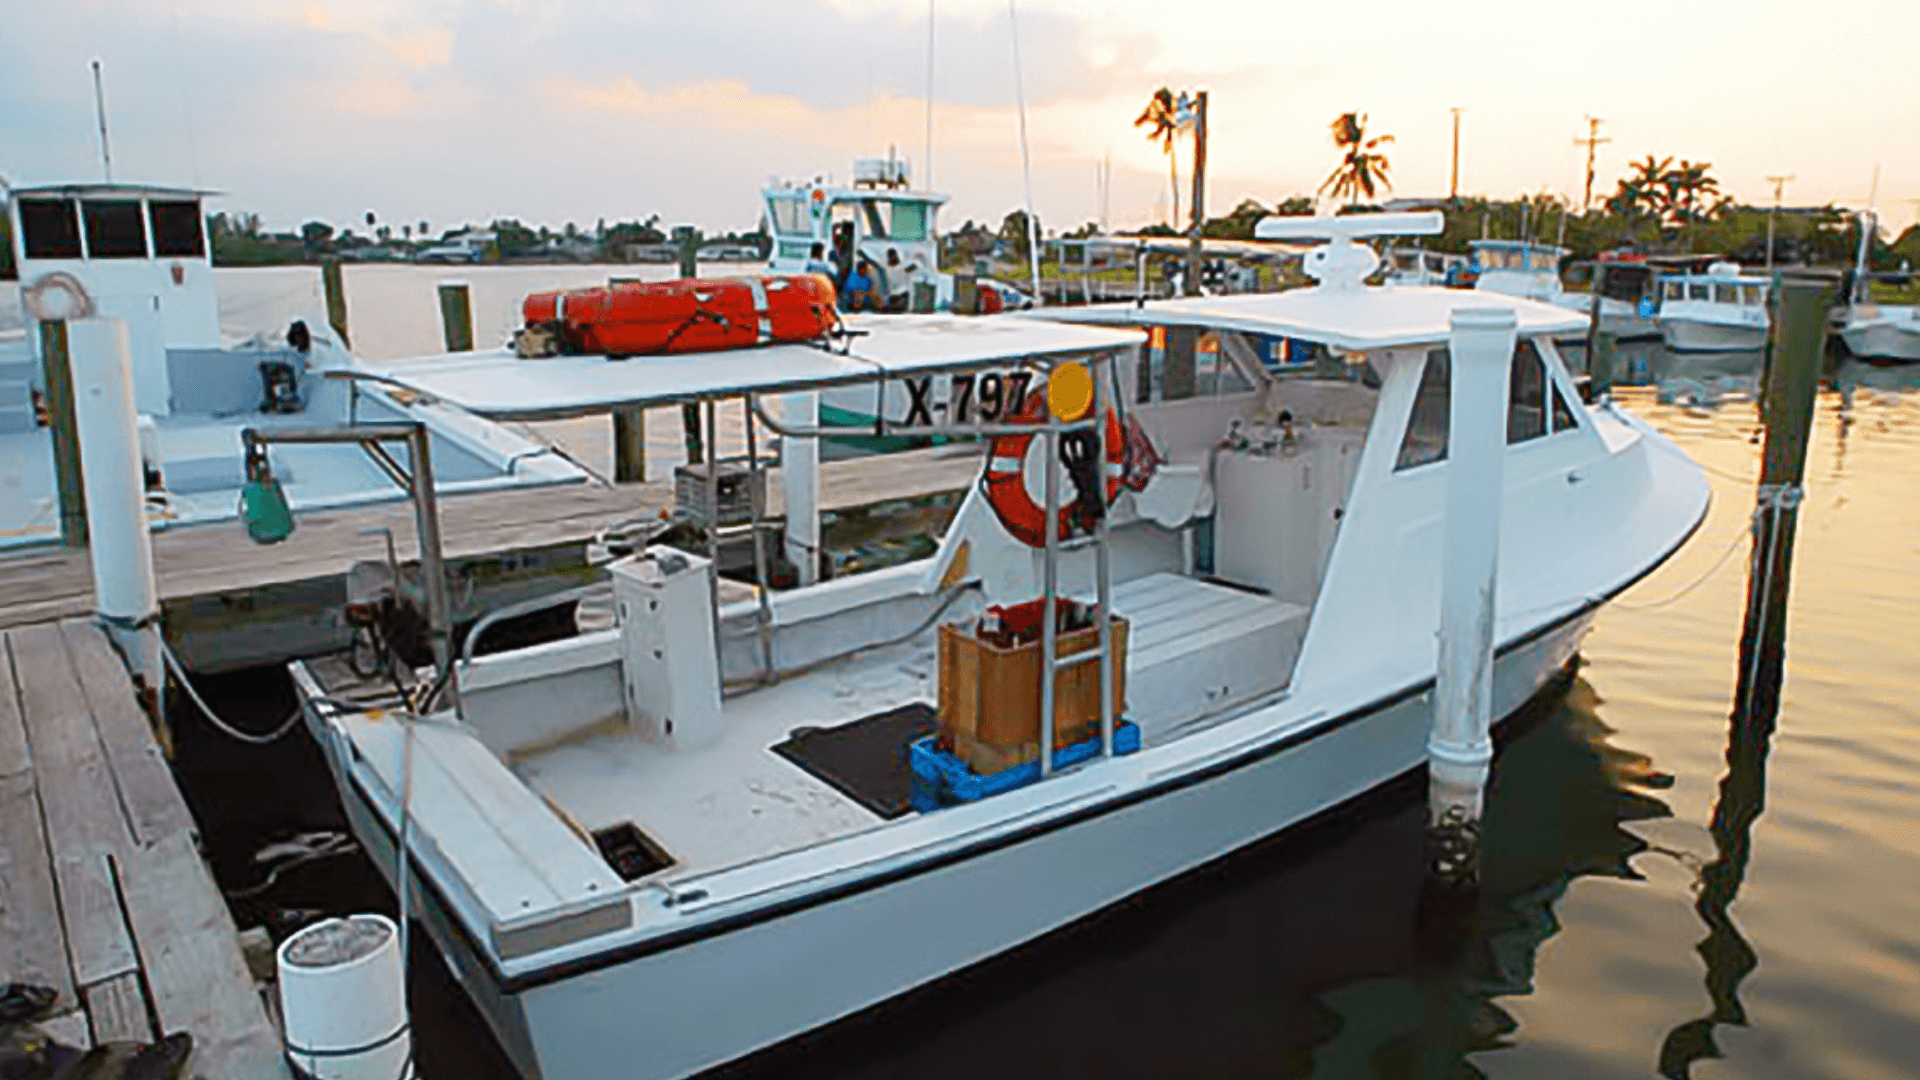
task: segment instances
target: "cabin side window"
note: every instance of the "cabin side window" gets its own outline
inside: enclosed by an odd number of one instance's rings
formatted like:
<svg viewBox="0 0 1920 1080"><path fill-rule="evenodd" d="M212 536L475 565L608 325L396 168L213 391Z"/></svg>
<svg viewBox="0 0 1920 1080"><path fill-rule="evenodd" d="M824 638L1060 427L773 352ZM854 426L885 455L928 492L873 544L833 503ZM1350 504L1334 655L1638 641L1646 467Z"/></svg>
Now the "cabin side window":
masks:
<svg viewBox="0 0 1920 1080"><path fill-rule="evenodd" d="M1556 434L1576 429L1579 425L1575 415L1567 400L1559 383L1555 380L1551 383L1552 405L1552 432Z"/></svg>
<svg viewBox="0 0 1920 1080"><path fill-rule="evenodd" d="M153 238L155 255L162 257L199 257L205 254L202 226L198 203L190 200L155 200L148 203L149 221Z"/></svg>
<svg viewBox="0 0 1920 1080"><path fill-rule="evenodd" d="M896 201L891 204L887 234L892 239L905 242L917 242L925 240L927 235L927 206L923 203Z"/></svg>
<svg viewBox="0 0 1920 1080"><path fill-rule="evenodd" d="M1447 455L1450 418L1450 353L1446 348L1431 350L1426 357L1420 383L1395 465L1397 471L1444 460Z"/></svg>
<svg viewBox="0 0 1920 1080"><path fill-rule="evenodd" d="M140 203L136 200L87 200L82 203L82 215L86 232L89 259L145 259L148 253Z"/></svg>
<svg viewBox="0 0 1920 1080"><path fill-rule="evenodd" d="M73 201L49 199L21 199L18 204L24 253L27 259L80 259L82 255L78 218Z"/></svg>
<svg viewBox="0 0 1920 1080"><path fill-rule="evenodd" d="M1544 436L1547 432L1546 376L1542 360L1532 340L1518 340L1510 363L1509 396L1507 415L1507 443L1520 443Z"/></svg>
<svg viewBox="0 0 1920 1080"><path fill-rule="evenodd" d="M1690 282L1687 287L1689 300L1702 301L1710 301L1710 285L1705 282Z"/></svg>

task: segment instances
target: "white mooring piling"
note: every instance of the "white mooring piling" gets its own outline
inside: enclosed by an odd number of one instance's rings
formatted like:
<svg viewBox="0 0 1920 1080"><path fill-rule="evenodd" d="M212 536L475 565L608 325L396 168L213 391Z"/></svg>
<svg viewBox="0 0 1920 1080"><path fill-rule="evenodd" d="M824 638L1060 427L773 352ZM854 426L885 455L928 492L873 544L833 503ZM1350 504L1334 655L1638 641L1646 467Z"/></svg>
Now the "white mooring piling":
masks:
<svg viewBox="0 0 1920 1080"><path fill-rule="evenodd" d="M409 1080L413 1075L410 1023L406 1005L402 938L395 923L380 914L363 914L317 922L288 938L277 951L277 969L287 1054L302 1076L323 1080Z"/></svg>
<svg viewBox="0 0 1920 1080"><path fill-rule="evenodd" d="M1428 834L1432 875L1443 884L1472 885L1477 879L1479 823L1492 754L1490 739L1497 583L1509 371L1516 340L1516 318L1509 310L1464 309L1451 314L1450 425L1442 552L1441 609L1433 725L1428 744L1430 774Z"/></svg>
<svg viewBox="0 0 1920 1080"><path fill-rule="evenodd" d="M95 586L95 609L136 674L150 687L158 686L161 675L157 622L158 602L145 507L144 478L127 327L119 319L85 318L70 321L67 328L75 426L81 448L81 470L89 530L89 550Z"/></svg>
<svg viewBox="0 0 1920 1080"><path fill-rule="evenodd" d="M817 580L820 567L821 531L819 509L819 442L814 438L782 437L780 452L785 513L785 545L787 557L795 565L800 585L812 584ZM816 391L785 394L780 400L780 423L790 430L811 430L818 426L819 395Z"/></svg>

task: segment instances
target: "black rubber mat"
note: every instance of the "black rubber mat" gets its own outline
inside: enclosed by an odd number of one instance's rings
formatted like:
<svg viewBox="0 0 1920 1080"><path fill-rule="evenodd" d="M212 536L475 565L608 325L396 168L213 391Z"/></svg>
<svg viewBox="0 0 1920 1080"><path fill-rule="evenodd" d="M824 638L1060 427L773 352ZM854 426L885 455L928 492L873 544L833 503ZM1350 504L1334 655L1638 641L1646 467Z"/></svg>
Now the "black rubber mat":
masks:
<svg viewBox="0 0 1920 1080"><path fill-rule="evenodd" d="M937 730L936 710L929 703L917 702L829 728L804 727L791 730L788 739L771 747L773 751L884 818L892 820L911 812L912 780L908 744Z"/></svg>

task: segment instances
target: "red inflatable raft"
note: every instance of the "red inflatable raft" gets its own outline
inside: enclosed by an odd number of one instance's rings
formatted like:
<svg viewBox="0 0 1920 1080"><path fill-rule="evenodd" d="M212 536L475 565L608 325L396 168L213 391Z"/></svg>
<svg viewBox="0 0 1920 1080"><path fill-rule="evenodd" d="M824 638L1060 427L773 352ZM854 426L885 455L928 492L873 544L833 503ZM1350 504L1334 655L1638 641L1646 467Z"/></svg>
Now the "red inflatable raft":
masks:
<svg viewBox="0 0 1920 1080"><path fill-rule="evenodd" d="M725 350L779 342L810 341L824 336L836 322L834 287L820 274L719 279L687 279L653 283L624 283L610 287L531 294L522 303L526 329L552 332L558 351L579 354L601 354L613 357Z"/></svg>

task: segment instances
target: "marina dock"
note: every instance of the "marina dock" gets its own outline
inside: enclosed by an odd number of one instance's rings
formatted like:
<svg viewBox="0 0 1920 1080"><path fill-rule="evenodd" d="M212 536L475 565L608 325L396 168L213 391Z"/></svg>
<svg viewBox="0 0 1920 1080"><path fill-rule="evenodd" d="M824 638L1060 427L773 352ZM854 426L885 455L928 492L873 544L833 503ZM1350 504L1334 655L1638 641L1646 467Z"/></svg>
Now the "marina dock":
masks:
<svg viewBox="0 0 1920 1080"><path fill-rule="evenodd" d="M402 559L413 558L412 516L404 499L389 504L301 514L297 531L280 545L255 546L237 521L157 531L151 535L154 563L169 641L188 667L198 670L219 670L270 662L344 646L337 614L344 600L344 575L352 561L384 558L384 539L369 530L391 528ZM653 518L674 504L670 479L627 485L572 485L448 496L441 502L442 528L458 620L547 591L585 583L591 572L585 547L602 529L621 520ZM950 446L821 464L821 511L842 514L897 502L950 495L965 488L979 472L979 457L972 447ZM48 547L0 557L0 628L72 618L93 611L92 575L86 550ZM783 514L778 469L768 478L769 515Z"/></svg>
<svg viewBox="0 0 1920 1080"><path fill-rule="evenodd" d="M14 625L0 635L0 970L8 978L53 987L59 995L44 1029L63 1043L83 1047L113 1041L147 1042L175 1032L189 1032L194 1044L186 1075L225 1078L287 1078L277 1034L242 957L233 921L196 847L196 829L120 660L103 632L87 620Z"/></svg>

